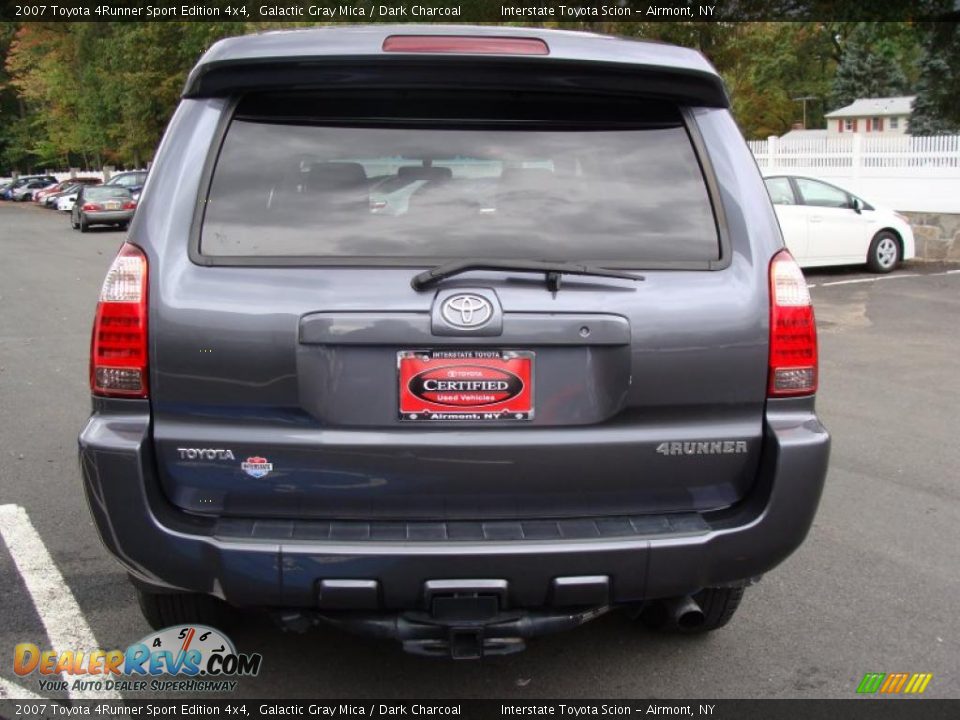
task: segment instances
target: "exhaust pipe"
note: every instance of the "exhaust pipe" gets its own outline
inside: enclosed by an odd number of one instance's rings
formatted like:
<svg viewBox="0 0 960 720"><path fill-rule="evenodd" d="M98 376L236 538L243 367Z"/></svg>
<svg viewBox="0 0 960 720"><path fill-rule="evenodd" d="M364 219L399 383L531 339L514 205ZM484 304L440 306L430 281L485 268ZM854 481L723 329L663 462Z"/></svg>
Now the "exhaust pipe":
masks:
<svg viewBox="0 0 960 720"><path fill-rule="evenodd" d="M702 609L691 595L665 599L663 603L664 607L671 622L680 629L692 630L702 626L705 621L705 616Z"/></svg>

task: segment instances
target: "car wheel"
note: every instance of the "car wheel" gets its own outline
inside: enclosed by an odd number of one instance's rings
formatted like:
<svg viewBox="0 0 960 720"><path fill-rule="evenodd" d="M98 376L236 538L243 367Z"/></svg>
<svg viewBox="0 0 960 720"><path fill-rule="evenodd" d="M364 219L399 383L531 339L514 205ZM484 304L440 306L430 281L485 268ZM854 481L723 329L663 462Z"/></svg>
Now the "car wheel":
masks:
<svg viewBox="0 0 960 720"><path fill-rule="evenodd" d="M639 616L641 623L651 630L684 634L699 634L719 629L728 623L740 605L745 588L741 587L705 588L692 596L703 612L703 621L693 625L679 625L673 621L662 602L655 602L644 607Z"/></svg>
<svg viewBox="0 0 960 720"><path fill-rule="evenodd" d="M151 627L157 630L176 625L198 624L209 625L219 629L226 629L235 624L238 614L237 610L221 600L212 596L192 593L156 593L137 587L138 602L143 616Z"/></svg>
<svg viewBox="0 0 960 720"><path fill-rule="evenodd" d="M122 231L127 231L129 227L129 222L125 222L120 224L119 223L118 228Z"/></svg>
<svg viewBox="0 0 960 720"><path fill-rule="evenodd" d="M899 240L894 234L888 231L882 231L873 238L868 252L867 263L869 269L874 272L881 273L888 273L897 267L901 259L901 253Z"/></svg>
<svg viewBox="0 0 960 720"><path fill-rule="evenodd" d="M89 231L89 226L84 217L82 213L79 216L79 229L81 233L85 233Z"/></svg>

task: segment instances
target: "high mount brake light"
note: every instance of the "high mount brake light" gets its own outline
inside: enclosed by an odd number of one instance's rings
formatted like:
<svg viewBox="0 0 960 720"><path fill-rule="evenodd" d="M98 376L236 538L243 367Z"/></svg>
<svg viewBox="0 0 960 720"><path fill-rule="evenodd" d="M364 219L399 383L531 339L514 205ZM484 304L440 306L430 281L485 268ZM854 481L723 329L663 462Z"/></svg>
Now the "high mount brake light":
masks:
<svg viewBox="0 0 960 720"><path fill-rule="evenodd" d="M781 397L813 394L817 391L818 371L817 335L813 308L806 281L799 266L787 250L782 250L775 255L770 264L770 342L768 397Z"/></svg>
<svg viewBox="0 0 960 720"><path fill-rule="evenodd" d="M93 395L112 397L148 398L147 377L147 258L141 249L125 242L110 267L102 287L96 313L91 344L90 379Z"/></svg>
<svg viewBox="0 0 960 720"><path fill-rule="evenodd" d="M385 39L382 46L383 52L422 53L502 54L507 55L549 55L549 48L545 41L535 38L426 35L392 35Z"/></svg>

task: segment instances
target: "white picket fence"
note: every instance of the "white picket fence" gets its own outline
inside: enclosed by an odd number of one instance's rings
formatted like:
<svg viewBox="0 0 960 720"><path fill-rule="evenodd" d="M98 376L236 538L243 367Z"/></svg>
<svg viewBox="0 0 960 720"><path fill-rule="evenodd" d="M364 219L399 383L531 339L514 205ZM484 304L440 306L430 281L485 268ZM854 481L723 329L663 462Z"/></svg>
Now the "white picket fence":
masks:
<svg viewBox="0 0 960 720"><path fill-rule="evenodd" d="M960 136L942 136L916 137L907 135L889 137L851 134L846 136L786 139L772 137L765 141L752 141L748 143L761 170L765 175L781 173L822 177L876 202L902 211L960 213Z"/></svg>
<svg viewBox="0 0 960 720"><path fill-rule="evenodd" d="M772 137L765 141L750 141L749 145L762 170L780 170L797 168L842 169L850 170L855 174L885 176L893 170L917 169L909 175L942 174L933 171L946 170L946 175L960 175L960 136L936 136L924 137L902 136L888 137L854 134L845 136L805 139L783 139Z"/></svg>

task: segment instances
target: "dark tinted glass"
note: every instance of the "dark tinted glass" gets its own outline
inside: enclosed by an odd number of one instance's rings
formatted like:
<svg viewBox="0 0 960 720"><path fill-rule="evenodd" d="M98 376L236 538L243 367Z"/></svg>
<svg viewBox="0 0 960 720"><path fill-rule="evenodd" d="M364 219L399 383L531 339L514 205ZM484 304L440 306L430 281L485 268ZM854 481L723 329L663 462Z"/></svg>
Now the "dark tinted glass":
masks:
<svg viewBox="0 0 960 720"><path fill-rule="evenodd" d="M668 262L716 260L719 256L718 235L704 179L686 131L679 123L636 129L598 129L597 124L559 129L511 126L455 127L343 126L233 120L213 173L201 236L201 253L214 256L286 256L399 258L531 258L570 261Z"/></svg>
<svg viewBox="0 0 960 720"><path fill-rule="evenodd" d="M779 205L795 205L796 203L791 185L789 179L785 177L777 177L775 178L769 178L765 180L766 187L773 203Z"/></svg>
<svg viewBox="0 0 960 720"><path fill-rule="evenodd" d="M129 173L115 176L106 184L126 187L130 187L145 184L146 173Z"/></svg>
<svg viewBox="0 0 960 720"><path fill-rule="evenodd" d="M125 187L102 185L104 186L87 187L83 189L83 195L84 199L95 200L103 200L113 198L130 198L130 191Z"/></svg>
<svg viewBox="0 0 960 720"><path fill-rule="evenodd" d="M804 178L796 178L796 182L804 201L808 205L823 207L842 208L850 207L850 197L846 192L828 184Z"/></svg>

